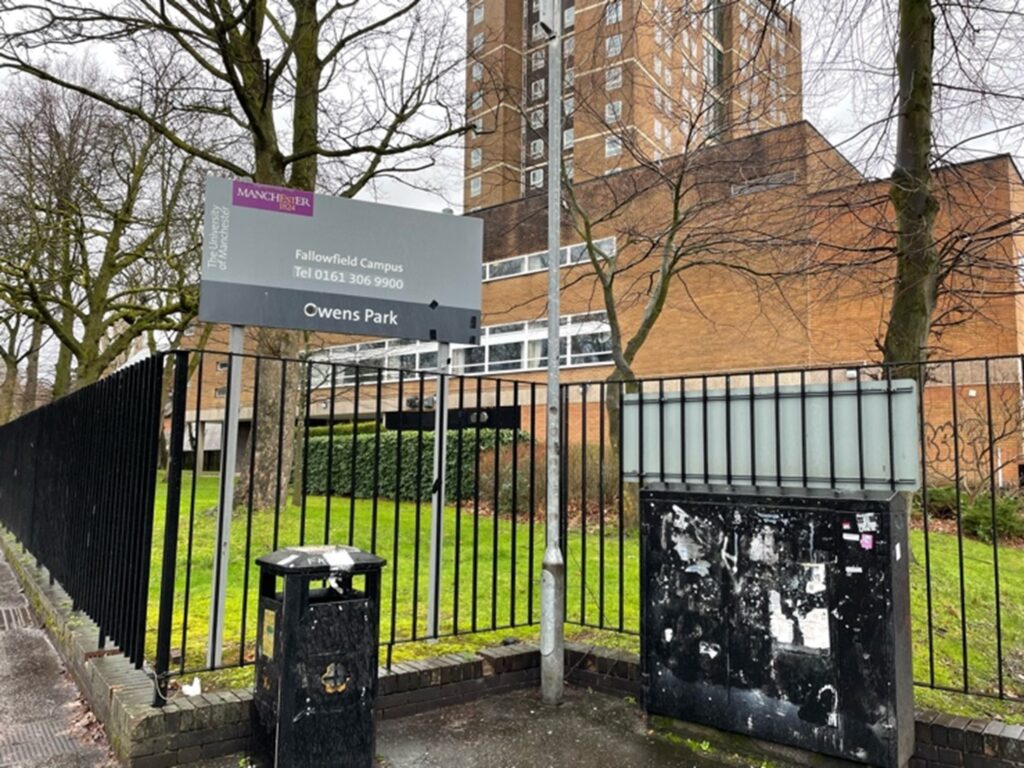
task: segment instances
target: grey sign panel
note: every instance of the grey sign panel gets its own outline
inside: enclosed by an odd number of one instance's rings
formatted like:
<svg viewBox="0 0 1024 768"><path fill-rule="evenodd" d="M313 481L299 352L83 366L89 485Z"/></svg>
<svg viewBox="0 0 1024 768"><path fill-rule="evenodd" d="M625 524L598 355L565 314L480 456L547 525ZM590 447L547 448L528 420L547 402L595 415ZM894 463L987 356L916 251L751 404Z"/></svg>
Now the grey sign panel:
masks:
<svg viewBox="0 0 1024 768"><path fill-rule="evenodd" d="M644 393L642 408L638 394L626 395L623 414L623 470L628 480L702 482L721 484L780 485L787 487L828 488L832 486L845 489L891 489L911 492L920 488L920 435L917 386L912 380L894 380L889 391L886 381L834 384L830 392L825 384L753 388L753 410L750 389L708 390L706 399L701 391L666 393L661 401L656 393Z"/></svg>
<svg viewBox="0 0 1024 768"><path fill-rule="evenodd" d="M482 221L216 178L207 179L200 321L468 343L477 342L481 297Z"/></svg>

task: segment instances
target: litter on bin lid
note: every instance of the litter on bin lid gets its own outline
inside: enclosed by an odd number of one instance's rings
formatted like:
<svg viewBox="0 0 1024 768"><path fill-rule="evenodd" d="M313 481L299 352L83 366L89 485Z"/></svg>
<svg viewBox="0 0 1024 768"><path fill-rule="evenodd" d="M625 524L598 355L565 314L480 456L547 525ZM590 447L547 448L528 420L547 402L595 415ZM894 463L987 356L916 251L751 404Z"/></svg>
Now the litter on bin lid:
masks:
<svg viewBox="0 0 1024 768"><path fill-rule="evenodd" d="M322 575L341 573L360 573L381 568L385 561L373 554L357 548L340 545L320 545L318 546L296 546L284 548L258 558L257 563L273 572L284 574L289 573L304 573Z"/></svg>
<svg viewBox="0 0 1024 768"><path fill-rule="evenodd" d="M326 562L331 566L332 570L339 570L350 571L354 565L354 561L348 551L343 549L337 549L324 552L323 556Z"/></svg>

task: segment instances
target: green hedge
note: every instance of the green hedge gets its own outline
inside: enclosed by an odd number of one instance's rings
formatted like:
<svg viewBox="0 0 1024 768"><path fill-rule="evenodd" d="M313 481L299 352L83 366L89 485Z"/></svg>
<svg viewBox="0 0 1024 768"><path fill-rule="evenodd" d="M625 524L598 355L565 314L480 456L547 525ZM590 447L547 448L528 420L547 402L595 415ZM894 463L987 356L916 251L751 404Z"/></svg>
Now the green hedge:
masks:
<svg viewBox="0 0 1024 768"><path fill-rule="evenodd" d="M342 422L334 425L333 429L335 436L342 435L346 435L350 436L355 431L361 433L373 433L376 431L378 422L371 420L370 421L348 422ZM309 437L326 437L329 433L329 427L325 426L309 427Z"/></svg>
<svg viewBox="0 0 1024 768"><path fill-rule="evenodd" d="M381 496L394 498L399 462L399 435L401 435L401 477L398 485L400 499L413 500L418 497L426 502L430 499L433 481L433 433L429 432L381 430L380 434L379 463L377 459L376 432L355 435L356 460L354 492L357 497L373 497L376 485ZM462 434L462 461L461 494L457 490L459 431L451 431L447 437L447 500L474 498L475 464L477 452L477 430L464 430ZM310 438L308 445L306 488L309 494L321 495L327 491L328 436ZM334 437L331 488L334 493L348 495L353 490L352 475L353 438L351 434L344 438ZM495 430L481 429L478 433L481 459L494 452ZM499 445L506 446L513 444L515 430L499 430L497 436ZM421 474L417 483L418 439L422 439ZM529 434L519 431L520 443L529 442Z"/></svg>

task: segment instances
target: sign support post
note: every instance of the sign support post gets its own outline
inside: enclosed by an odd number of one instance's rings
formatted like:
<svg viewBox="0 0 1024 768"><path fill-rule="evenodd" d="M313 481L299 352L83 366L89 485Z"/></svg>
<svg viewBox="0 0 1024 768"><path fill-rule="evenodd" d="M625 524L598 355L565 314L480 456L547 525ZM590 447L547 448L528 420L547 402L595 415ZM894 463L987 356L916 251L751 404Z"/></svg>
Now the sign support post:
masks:
<svg viewBox="0 0 1024 768"><path fill-rule="evenodd" d="M548 72L548 212L547 393L546 421L547 443L546 543L541 576L541 626L540 639L542 700L548 704L559 704L562 699L564 684L564 602L565 566L560 544L560 405L559 401L560 329L560 259L562 108L562 48L561 44L562 0L542 0L541 22L549 35Z"/></svg>
<svg viewBox="0 0 1024 768"><path fill-rule="evenodd" d="M434 450L430 543L427 632L428 638L437 639L439 632L440 598L441 593L440 576L442 564L443 530L444 518L443 514L446 496L447 435L448 427L448 375L450 371L450 343L438 342L438 371L435 407Z"/></svg>
<svg viewBox="0 0 1024 768"><path fill-rule="evenodd" d="M221 439L222 444L220 478L220 492L217 534L214 552L213 589L210 612L207 652L207 666L212 669L221 666L224 630L231 525L234 506L234 479L237 455L238 428L240 408L244 339L244 326L231 325L228 354L229 362L228 387L225 418Z"/></svg>

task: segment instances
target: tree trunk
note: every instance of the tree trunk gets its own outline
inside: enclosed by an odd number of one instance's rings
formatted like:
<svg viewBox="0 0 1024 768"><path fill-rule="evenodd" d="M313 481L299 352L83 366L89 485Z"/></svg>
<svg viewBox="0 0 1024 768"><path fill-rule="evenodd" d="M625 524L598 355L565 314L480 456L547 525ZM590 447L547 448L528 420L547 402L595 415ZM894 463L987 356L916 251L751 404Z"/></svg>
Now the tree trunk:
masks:
<svg viewBox="0 0 1024 768"><path fill-rule="evenodd" d="M300 412L301 390L304 380L301 363L294 360L294 354L298 346L298 333L266 328L258 330L257 352L261 355L258 399L255 405L255 456L253 477L249 476L249 457L241 457L242 475L235 498L239 506L247 505L251 492L253 509L273 509L286 503L295 448L296 422Z"/></svg>
<svg viewBox="0 0 1024 768"><path fill-rule="evenodd" d="M616 370L607 379L605 408L608 418L608 427L611 453L606 459L612 466L621 467L622 447L622 412L620 400L624 400L625 396L639 392L632 370L626 373ZM623 526L628 530L636 530L639 524L639 489L643 481L622 483L623 497L621 501L623 512Z"/></svg>
<svg viewBox="0 0 1024 768"><path fill-rule="evenodd" d="M18 367L16 361L9 359L4 359L4 379L0 387L0 424L4 424L11 420L16 415L14 407L17 392L18 374Z"/></svg>
<svg viewBox="0 0 1024 768"><path fill-rule="evenodd" d="M43 324L37 321L33 321L30 343L30 350L26 359L26 370L25 385L22 398L21 413L27 413L36 407L38 396L39 362L39 356L43 333Z"/></svg>
<svg viewBox="0 0 1024 768"><path fill-rule="evenodd" d="M933 230L938 204L933 194L930 162L932 146L932 69L935 20L929 0L899 0L900 22L897 68L899 77L899 107L896 161L890 189L897 225L896 261L896 279L886 334L883 346L885 362L898 364L892 369L892 376L918 378L919 364L926 357L929 332L936 299L940 262L934 245Z"/></svg>
<svg viewBox="0 0 1024 768"><path fill-rule="evenodd" d="M72 377L72 373L71 368L72 358L70 350L62 344L58 350L57 360L54 373L53 394L53 398L56 399L68 393L71 389Z"/></svg>

